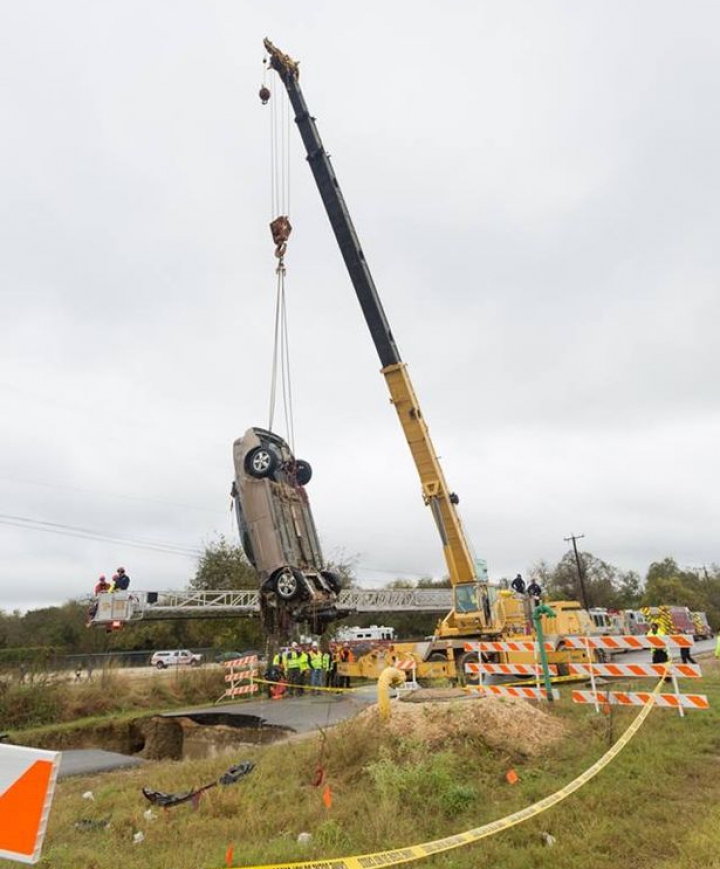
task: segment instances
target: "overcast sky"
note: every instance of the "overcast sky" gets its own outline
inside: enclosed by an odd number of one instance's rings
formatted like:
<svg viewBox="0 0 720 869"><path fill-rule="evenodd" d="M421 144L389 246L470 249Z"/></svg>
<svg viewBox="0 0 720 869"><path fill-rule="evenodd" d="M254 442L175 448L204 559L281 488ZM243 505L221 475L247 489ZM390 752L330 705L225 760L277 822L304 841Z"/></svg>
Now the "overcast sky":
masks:
<svg viewBox="0 0 720 869"><path fill-rule="evenodd" d="M720 6L709 2L387 2L105 1L12 3L0 2L0 296L0 609L54 605L89 592L98 576L124 564L136 589L180 589L195 571L194 553L220 533L237 540L229 503L232 441L252 425L268 425L275 284L271 213L270 106L260 106L264 36L301 61L303 92L332 159L388 317L474 548L496 578L563 555L569 534L586 534L581 547L623 569L639 569L670 554L687 567L720 560L718 495L720 264ZM326 557L352 559L364 585L445 572L442 549L382 377L380 366L296 134L290 129L290 215L294 228L287 256L287 293L297 453L315 469L309 492ZM84 529L117 542L18 527L7 517Z"/></svg>

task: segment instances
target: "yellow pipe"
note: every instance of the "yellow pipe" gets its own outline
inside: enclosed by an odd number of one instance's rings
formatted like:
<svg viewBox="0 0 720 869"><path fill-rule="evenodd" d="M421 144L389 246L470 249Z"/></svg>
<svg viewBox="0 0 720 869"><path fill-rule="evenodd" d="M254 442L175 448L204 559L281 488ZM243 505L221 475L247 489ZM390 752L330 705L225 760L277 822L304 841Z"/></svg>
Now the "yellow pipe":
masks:
<svg viewBox="0 0 720 869"><path fill-rule="evenodd" d="M397 687L406 681L406 676L404 672L393 667L387 667L381 673L378 680L378 712L380 721L388 721L391 716L390 700L389 691L390 687Z"/></svg>

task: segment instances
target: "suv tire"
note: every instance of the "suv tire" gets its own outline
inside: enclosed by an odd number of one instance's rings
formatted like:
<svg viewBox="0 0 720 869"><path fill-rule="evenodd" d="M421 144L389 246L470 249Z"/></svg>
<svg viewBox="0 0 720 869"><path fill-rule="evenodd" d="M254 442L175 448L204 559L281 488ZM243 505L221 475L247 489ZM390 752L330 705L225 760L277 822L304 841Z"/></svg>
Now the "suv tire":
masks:
<svg viewBox="0 0 720 869"><path fill-rule="evenodd" d="M339 594L342 589L342 585L339 576L333 572L324 570L319 573L329 586L334 594Z"/></svg>
<svg viewBox="0 0 720 869"><path fill-rule="evenodd" d="M260 480L273 474L278 465L278 459L275 453L267 447L263 446L258 446L249 451L245 458L245 469L249 475Z"/></svg>
<svg viewBox="0 0 720 869"><path fill-rule="evenodd" d="M310 481L312 477L312 467L307 461L301 460L297 460L295 463L294 472L295 480L299 486L306 486Z"/></svg>
<svg viewBox="0 0 720 869"><path fill-rule="evenodd" d="M297 570L288 568L281 568L275 575L273 581L274 590L278 597L286 601L294 600L300 596L304 582L304 578L301 572Z"/></svg>

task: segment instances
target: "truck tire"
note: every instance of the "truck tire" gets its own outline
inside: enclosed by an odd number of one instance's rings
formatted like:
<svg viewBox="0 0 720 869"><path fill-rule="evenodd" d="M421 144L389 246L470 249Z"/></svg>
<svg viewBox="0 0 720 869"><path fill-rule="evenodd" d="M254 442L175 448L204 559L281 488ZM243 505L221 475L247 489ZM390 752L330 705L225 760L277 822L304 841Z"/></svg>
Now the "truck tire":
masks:
<svg viewBox="0 0 720 869"><path fill-rule="evenodd" d="M456 660L456 667L458 671L460 683L468 685L479 685L482 677L478 674L468 673L464 670L467 663L480 663L479 652L470 651L461 653Z"/></svg>

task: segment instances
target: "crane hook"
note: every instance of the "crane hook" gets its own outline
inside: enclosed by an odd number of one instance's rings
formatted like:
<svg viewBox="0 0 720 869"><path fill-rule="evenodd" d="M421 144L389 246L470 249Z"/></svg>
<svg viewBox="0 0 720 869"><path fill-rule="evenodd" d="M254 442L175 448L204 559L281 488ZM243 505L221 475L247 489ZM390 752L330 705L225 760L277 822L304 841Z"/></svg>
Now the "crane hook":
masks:
<svg viewBox="0 0 720 869"><path fill-rule="evenodd" d="M259 96L263 105L266 105L272 95L270 91L264 84L259 91Z"/></svg>

